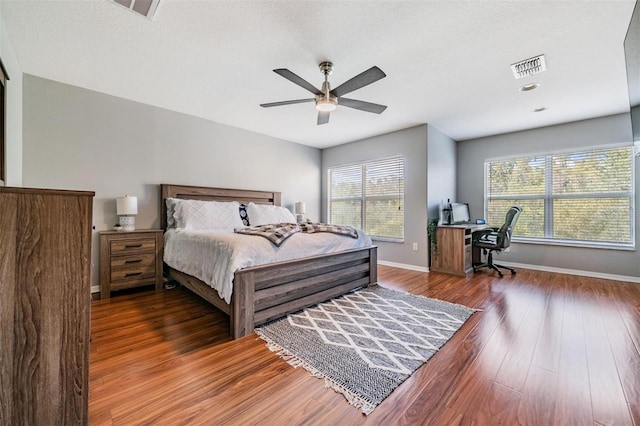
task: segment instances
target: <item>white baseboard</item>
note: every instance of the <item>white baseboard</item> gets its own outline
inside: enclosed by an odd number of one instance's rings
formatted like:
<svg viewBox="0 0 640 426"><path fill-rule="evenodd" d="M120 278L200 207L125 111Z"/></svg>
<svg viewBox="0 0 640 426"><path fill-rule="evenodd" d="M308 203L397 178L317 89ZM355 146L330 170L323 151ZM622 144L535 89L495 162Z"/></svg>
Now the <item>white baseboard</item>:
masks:
<svg viewBox="0 0 640 426"><path fill-rule="evenodd" d="M640 277L627 276L602 273L590 271L577 270L565 268L549 267L541 265L536 265L506 262L499 261L499 263L509 267L535 270L547 272L551 272L572 275L606 279L620 281L640 283Z"/></svg>
<svg viewBox="0 0 640 426"><path fill-rule="evenodd" d="M414 265L404 264L399 263L380 260L378 260L378 264L386 266L396 267L398 268L416 271L423 272L429 272L429 268Z"/></svg>
<svg viewBox="0 0 640 426"><path fill-rule="evenodd" d="M100 291L100 290L99 286L91 286L91 291L92 295L94 293L99 293Z"/></svg>
<svg viewBox="0 0 640 426"><path fill-rule="evenodd" d="M510 267L527 269L564 274L581 276L606 279L617 281L640 283L640 277L627 276L594 272L590 271L577 270L565 268L549 267L541 265L534 265L517 263L505 262L499 262L499 263ZM418 266L379 260L377 264L422 272L429 272L428 268Z"/></svg>

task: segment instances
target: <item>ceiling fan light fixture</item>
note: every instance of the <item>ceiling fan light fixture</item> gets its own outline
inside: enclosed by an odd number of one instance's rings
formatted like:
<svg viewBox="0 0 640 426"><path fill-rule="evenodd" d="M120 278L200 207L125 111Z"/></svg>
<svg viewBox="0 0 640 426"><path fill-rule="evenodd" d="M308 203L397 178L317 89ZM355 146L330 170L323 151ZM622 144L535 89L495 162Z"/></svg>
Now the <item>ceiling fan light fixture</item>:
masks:
<svg viewBox="0 0 640 426"><path fill-rule="evenodd" d="M321 112L329 112L334 111L337 107L338 102L336 98L327 98L323 97L319 99L316 99L316 109Z"/></svg>

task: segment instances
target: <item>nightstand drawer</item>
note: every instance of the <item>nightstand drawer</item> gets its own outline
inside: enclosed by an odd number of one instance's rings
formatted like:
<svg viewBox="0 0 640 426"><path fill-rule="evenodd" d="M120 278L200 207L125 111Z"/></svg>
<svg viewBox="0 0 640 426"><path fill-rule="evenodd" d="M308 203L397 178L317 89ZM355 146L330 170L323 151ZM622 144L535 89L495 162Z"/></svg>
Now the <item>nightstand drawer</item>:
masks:
<svg viewBox="0 0 640 426"><path fill-rule="evenodd" d="M111 269L113 270L125 268L144 268L150 266L155 266L156 257L155 253L144 253L139 255L132 254L125 256L111 257Z"/></svg>
<svg viewBox="0 0 640 426"><path fill-rule="evenodd" d="M127 267L120 269L115 269L111 271L111 282L115 283L121 281L137 280L146 279L154 279L156 276L155 261L154 264L149 266Z"/></svg>
<svg viewBox="0 0 640 426"><path fill-rule="evenodd" d="M111 254L115 255L147 252L154 253L156 249L156 243L154 238L133 238L131 239L121 240L117 240L111 241Z"/></svg>

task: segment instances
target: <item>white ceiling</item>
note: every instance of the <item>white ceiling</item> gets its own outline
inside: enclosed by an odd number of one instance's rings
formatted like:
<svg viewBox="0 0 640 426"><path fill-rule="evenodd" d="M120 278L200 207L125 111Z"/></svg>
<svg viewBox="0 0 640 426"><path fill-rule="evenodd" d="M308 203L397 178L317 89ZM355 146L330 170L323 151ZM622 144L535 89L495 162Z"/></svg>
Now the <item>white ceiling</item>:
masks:
<svg viewBox="0 0 640 426"><path fill-rule="evenodd" d="M23 72L307 145L323 148L428 122L457 141L629 111L623 44L635 0L609 1L349 1L327 0L305 1L220 1L161 0L153 21L104 0L0 0L2 18ZM317 64L328 59L336 65L330 78L332 88L376 64L388 77L347 96L389 106L380 116L340 106L327 125L317 126L314 105L310 103L264 109L259 103L312 97L308 92L272 72L276 68L287 68L320 88L323 79ZM509 65L539 54L546 54L547 72L515 81ZM520 85L537 81L541 88L527 93L518 92ZM540 114L531 111L540 105L549 108Z"/></svg>

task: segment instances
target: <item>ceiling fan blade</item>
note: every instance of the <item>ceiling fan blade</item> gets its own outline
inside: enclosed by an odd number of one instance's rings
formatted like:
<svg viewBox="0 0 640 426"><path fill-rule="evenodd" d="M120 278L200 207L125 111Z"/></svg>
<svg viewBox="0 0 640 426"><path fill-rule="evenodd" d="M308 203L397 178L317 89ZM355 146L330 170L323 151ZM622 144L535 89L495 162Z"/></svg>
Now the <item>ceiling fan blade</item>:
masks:
<svg viewBox="0 0 640 426"><path fill-rule="evenodd" d="M373 83L387 76L381 69L375 66L357 75L329 92L333 95L339 97Z"/></svg>
<svg viewBox="0 0 640 426"><path fill-rule="evenodd" d="M317 123L317 125L327 124L329 122L330 112L324 111L325 112L322 111L318 112Z"/></svg>
<svg viewBox="0 0 640 426"><path fill-rule="evenodd" d="M383 112L388 106L373 103L369 102L339 97L338 100L338 105L344 106L368 112L373 113L379 114Z"/></svg>
<svg viewBox="0 0 640 426"><path fill-rule="evenodd" d="M315 95L322 95L322 92L311 84L294 73L286 69L274 69L273 71L283 77L294 83L307 90Z"/></svg>
<svg viewBox="0 0 640 426"><path fill-rule="evenodd" d="M260 104L261 107L272 107L286 105L302 103L311 102L316 100L313 98L308 98L306 99L301 99L285 101L274 102L268 103Z"/></svg>

